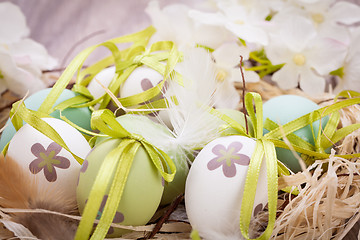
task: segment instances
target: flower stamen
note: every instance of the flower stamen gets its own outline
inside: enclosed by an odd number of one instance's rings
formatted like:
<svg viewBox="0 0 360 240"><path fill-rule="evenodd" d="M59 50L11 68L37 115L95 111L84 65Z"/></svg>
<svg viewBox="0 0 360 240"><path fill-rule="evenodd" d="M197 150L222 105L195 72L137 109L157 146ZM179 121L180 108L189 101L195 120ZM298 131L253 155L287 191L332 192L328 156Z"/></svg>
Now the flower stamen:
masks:
<svg viewBox="0 0 360 240"><path fill-rule="evenodd" d="M294 63L299 66L303 66L305 64L306 60L305 56L302 54L295 54L293 58Z"/></svg>

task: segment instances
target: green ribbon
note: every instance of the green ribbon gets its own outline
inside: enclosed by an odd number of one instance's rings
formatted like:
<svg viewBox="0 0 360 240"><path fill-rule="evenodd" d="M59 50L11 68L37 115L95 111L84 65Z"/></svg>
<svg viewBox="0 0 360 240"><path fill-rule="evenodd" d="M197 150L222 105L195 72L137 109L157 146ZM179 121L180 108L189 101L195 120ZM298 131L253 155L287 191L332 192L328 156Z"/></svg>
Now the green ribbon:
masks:
<svg viewBox="0 0 360 240"><path fill-rule="evenodd" d="M295 151L307 155L310 159L310 164L315 159L324 159L329 158L330 154L325 153L325 149L331 146L345 137L352 132L360 128L360 123L353 124L344 128L338 129L338 125L340 118L339 110L352 105L360 103L360 94L353 91L347 91L339 94L338 96L347 97L349 98L319 109L294 120L284 125L280 126L268 119L263 124L263 119L262 100L259 94L250 92L245 95L245 103L246 109L253 124L256 143L255 149L250 162L246 178L240 214L240 229L242 234L246 239L250 239L249 234L249 229L260 170L263 159L265 158L267 170L268 204L268 224L263 234L255 239L270 239L273 230L276 218L278 190L278 175L290 175L289 171L277 160L276 156L275 147L279 147L289 149L289 146L282 140L283 136L287 137ZM310 144L294 134L295 131L313 123L318 120L323 118L330 115L328 122L323 130L322 128L315 137L314 133L315 145ZM238 131L240 135L251 137L245 131L244 127L230 118L222 114L215 110L211 109L210 112L216 115ZM348 155L334 155L336 156L346 158L360 157L360 153ZM263 127L270 131L263 136ZM283 190L290 190L290 186Z"/></svg>
<svg viewBox="0 0 360 240"><path fill-rule="evenodd" d="M127 35L109 40L103 43L98 44L87 48L81 52L75 57L64 71L40 107L38 111L45 113L49 113L53 111L52 107L63 91L69 83L76 72L77 72L77 79L83 76L81 70L83 65L85 61L92 52L99 47L103 46L107 48L112 54L112 55L98 62L91 70L95 69L99 72L103 69L104 63L109 64L115 63L116 68L118 73L119 73L118 69L122 60L122 56L129 50L120 51L116 45L116 44L123 43L134 42L133 45L145 44L146 45L152 35L155 31L154 27L151 26L142 31L132 34ZM73 107L75 104L78 107L84 107L79 103L84 103L88 102L92 97L88 90L83 88L79 91L76 87L75 89L85 97L80 102L78 97L67 101L67 105L62 104L62 108ZM91 104L97 104L95 102Z"/></svg>
<svg viewBox="0 0 360 240"><path fill-rule="evenodd" d="M122 139L119 145L108 154L105 158L96 177L83 213L76 235L75 239L88 239L93 228L93 224L95 219L103 197L105 193L105 186L111 185L107 201L105 205L103 213L91 239L103 239L106 235L114 217L122 196L123 192L128 176L133 160L137 151L140 146L144 147L154 165L158 170L167 183L172 181L176 172L176 168L174 163L166 153L151 144L139 135L131 133L124 129L121 125L115 118L114 114L109 109L104 109L93 112L91 121L92 127L113 138ZM115 171L115 176L112 181L111 177Z"/></svg>
<svg viewBox="0 0 360 240"><path fill-rule="evenodd" d="M138 66L145 65L157 71L163 75L164 79L156 86L141 93L128 97L118 99L123 106L134 106L149 101L161 93L162 88L166 80L173 74L177 75L177 80L182 84L181 76L173 70L180 60L181 56L174 43L169 41L155 42L147 50L146 45L135 44L124 52L121 52L121 61L111 62L108 58L97 63L89 67L81 72L72 90L92 99L85 104L89 105L93 105L100 102L100 109L106 108L112 98L107 93L95 100L86 87L96 74L102 70L107 65L115 64L116 68L116 73L109 85L108 89L116 96L122 84L126 81L129 76ZM161 62L166 61L166 65ZM85 78L85 77L90 74L90 76Z"/></svg>
<svg viewBox="0 0 360 240"><path fill-rule="evenodd" d="M263 137L263 116L261 95L251 92L246 94L245 99L245 103L246 109L253 124L254 128L256 143L255 149L251 158L246 178L240 213L240 229L242 234L246 239L250 239L249 234L249 228L252 215L254 202L259 174L263 159L265 156L267 171L268 204L269 215L267 227L263 234L258 239L269 239L270 237L275 223L277 206L278 174L278 162L276 157L275 146L271 141ZM254 111L253 103L256 106Z"/></svg>

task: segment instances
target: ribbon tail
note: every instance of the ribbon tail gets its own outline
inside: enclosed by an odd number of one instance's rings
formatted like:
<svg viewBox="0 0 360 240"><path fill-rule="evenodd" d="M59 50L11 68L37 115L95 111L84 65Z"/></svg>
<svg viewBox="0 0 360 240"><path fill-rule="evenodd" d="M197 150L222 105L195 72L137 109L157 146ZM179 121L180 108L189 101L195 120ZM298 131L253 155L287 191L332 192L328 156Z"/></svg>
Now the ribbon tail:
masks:
<svg viewBox="0 0 360 240"><path fill-rule="evenodd" d="M94 233L90 239L104 239L112 222L115 215L123 194L124 190L134 158L138 149L142 145L138 142L133 140L129 140L133 142L130 143L126 149L122 152L109 193L107 202L104 207L103 213L98 225Z"/></svg>
<svg viewBox="0 0 360 240"><path fill-rule="evenodd" d="M119 159L122 153L128 146L130 140L124 140L114 149L106 156L100 168L93 185L87 202L80 222L74 239L76 240L89 239L89 237L93 228L94 221L98 212L100 205L106 190L107 189L103 186L107 186L111 181L112 174L116 168L118 164Z"/></svg>

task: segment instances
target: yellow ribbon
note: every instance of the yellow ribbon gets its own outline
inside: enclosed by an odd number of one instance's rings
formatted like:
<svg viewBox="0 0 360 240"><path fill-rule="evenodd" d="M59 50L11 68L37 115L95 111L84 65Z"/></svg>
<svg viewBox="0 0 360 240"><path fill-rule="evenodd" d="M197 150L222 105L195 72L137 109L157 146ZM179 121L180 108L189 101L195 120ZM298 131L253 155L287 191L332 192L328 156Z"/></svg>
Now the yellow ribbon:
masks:
<svg viewBox="0 0 360 240"><path fill-rule="evenodd" d="M113 64L115 64L116 68L115 75L107 88L116 96L119 89L129 76L138 66L145 65L157 71L163 75L164 79L157 85L141 93L128 97L118 99L123 106L134 106L149 101L161 93L161 91L166 79L168 79L171 74L177 74L177 80L181 82L181 76L177 73L174 72L174 68L181 58L181 56L174 43L168 41L158 42L151 45L150 48L146 49L146 45L135 44L125 51L121 51L121 59L117 61L112 62L108 59L103 60L89 67L81 72L72 90L93 100L86 105L93 105L100 102L100 109L106 108L112 98L106 94L95 100L86 87L96 74L106 66ZM160 63L166 60L166 64Z"/></svg>
<svg viewBox="0 0 360 240"><path fill-rule="evenodd" d="M111 183L111 186L107 201L105 205L103 213L91 239L104 239L115 215L116 211L121 200L122 195L135 154L140 146L144 147L151 160L162 176L167 182L171 182L176 172L176 168L174 163L166 153L149 143L140 135L130 133L122 127L120 123L115 118L114 114L109 109L104 109L93 112L91 121L92 127L113 138L122 139L119 145L106 156L97 175L92 188L77 231L75 239L88 239L93 228L93 224L95 219L103 197L105 193L105 186ZM112 173L115 172L114 179L111 180ZM169 167L171 173L167 172Z"/></svg>
<svg viewBox="0 0 360 240"><path fill-rule="evenodd" d="M240 215L240 229L242 234L246 239L250 239L249 234L249 229L261 164L265 156L267 171L268 203L269 214L267 227L263 234L255 239L270 239L276 218L278 190L278 173L288 175L290 174L277 159L276 156L275 147L290 148L282 139L284 135L287 137L295 151L309 156L314 159L323 159L328 158L331 154L326 154L324 150L339 141L352 132L360 128L360 122L337 130L340 117L338 110L356 104L360 104L360 94L353 91L347 91L339 94L339 96L348 97L348 99L336 102L330 106L324 107L312 112L281 126L280 126L268 119L263 124L262 100L259 94L250 92L245 95L245 103L246 109L253 124L255 135L253 136L256 140L256 146L250 162L246 178ZM315 141L315 145L310 144L294 134L295 131L307 125L311 125L316 121L323 118L330 115L328 122L323 130L314 137ZM229 126L237 130L239 134L250 137L245 131L244 127L230 118L222 114L215 110L211 109L210 112L216 115L229 124ZM335 155L340 157L347 158L360 157L360 153L349 155ZM269 132L263 136L263 130L264 126Z"/></svg>

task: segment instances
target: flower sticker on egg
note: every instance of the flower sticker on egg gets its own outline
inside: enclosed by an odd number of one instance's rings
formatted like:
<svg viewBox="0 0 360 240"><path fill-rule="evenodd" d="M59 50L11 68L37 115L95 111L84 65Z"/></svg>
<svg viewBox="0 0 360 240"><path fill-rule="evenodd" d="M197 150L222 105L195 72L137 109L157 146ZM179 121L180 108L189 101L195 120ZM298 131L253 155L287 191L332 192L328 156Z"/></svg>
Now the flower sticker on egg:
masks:
<svg viewBox="0 0 360 240"><path fill-rule="evenodd" d="M222 168L223 172L226 177L231 178L235 176L236 174L236 168L235 164L243 165L244 166L248 166L250 162L250 158L246 155L238 153L242 148L243 147L242 143L238 142L233 142L226 148L224 145L220 144L215 145L212 149L212 152L217 156L208 162L207 167L210 171L212 171L222 166Z"/></svg>
<svg viewBox="0 0 360 240"><path fill-rule="evenodd" d="M66 169L70 167L70 163L69 159L61 156L57 156L60 152L62 148L60 145L55 142L53 142L47 147L46 151L42 144L38 143L33 144L31 148L32 154L37 158L29 164L29 169L31 173L36 174L44 170L44 174L47 181L51 182L55 182L57 179L57 175L55 167L63 169Z"/></svg>
<svg viewBox="0 0 360 240"><path fill-rule="evenodd" d="M104 195L104 196L97 214L96 219L99 221L103 213L104 208L108 198L108 195ZM112 223L116 223L118 224L124 221L125 217L123 216L125 215L118 211L117 210L113 219ZM114 228L112 227L110 227L107 233L107 234L111 234L114 233ZM98 224L94 224L95 227ZM84 202L87 203L87 200Z"/></svg>

